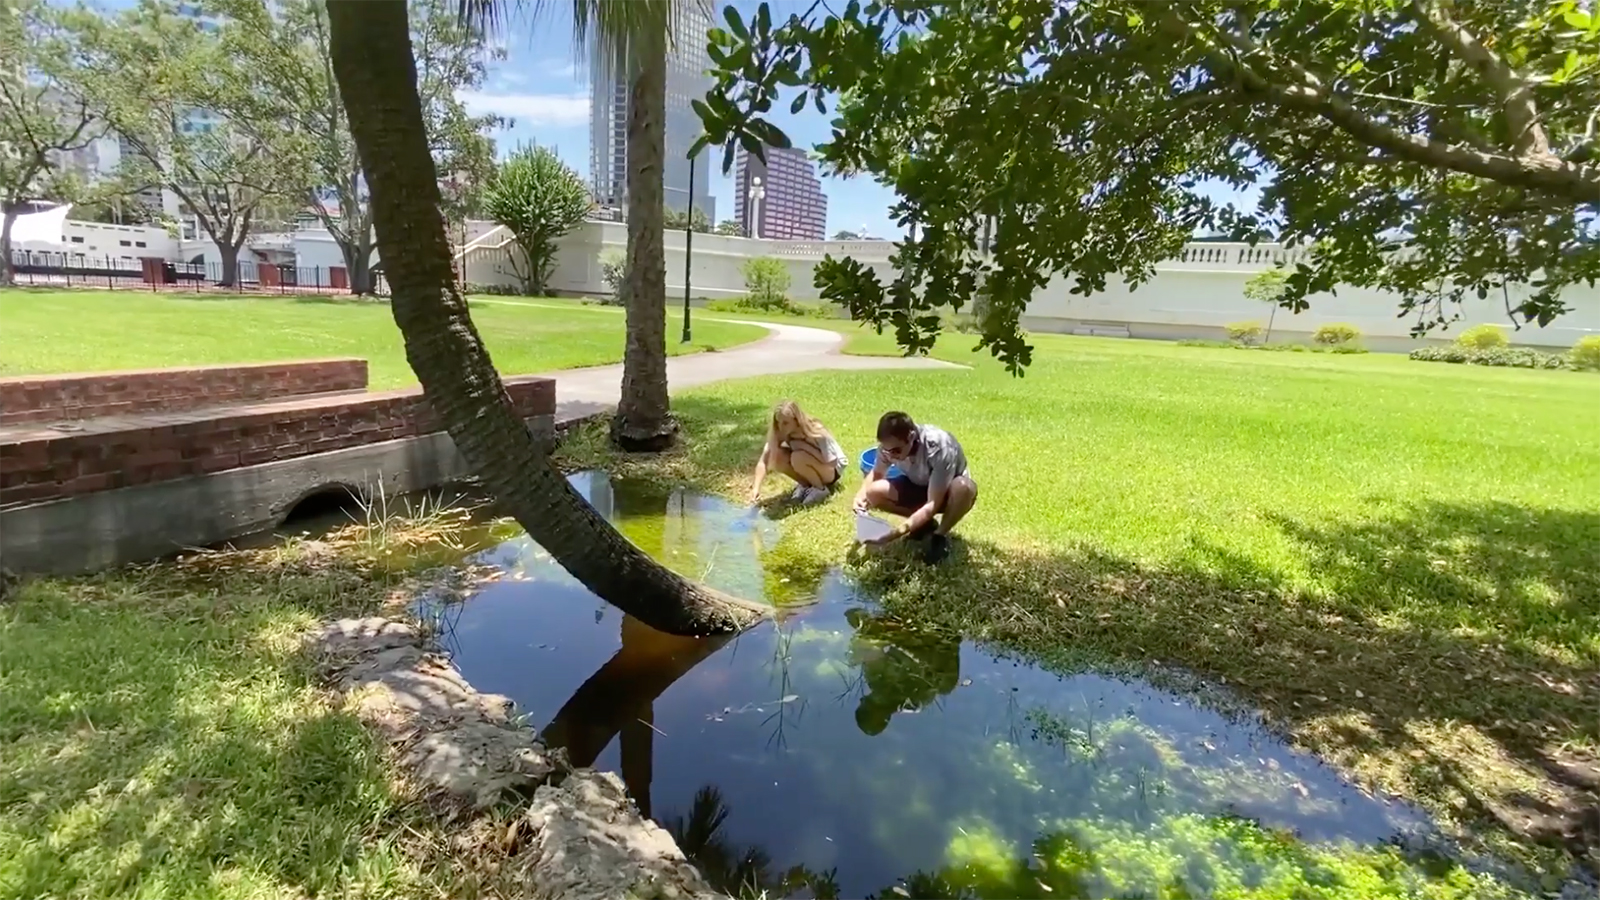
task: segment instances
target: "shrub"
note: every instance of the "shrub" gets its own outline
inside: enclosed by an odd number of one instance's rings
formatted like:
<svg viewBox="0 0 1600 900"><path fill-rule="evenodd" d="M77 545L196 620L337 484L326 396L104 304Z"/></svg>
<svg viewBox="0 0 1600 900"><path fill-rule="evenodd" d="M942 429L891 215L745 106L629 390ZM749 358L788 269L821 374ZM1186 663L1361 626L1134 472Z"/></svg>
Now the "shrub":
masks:
<svg viewBox="0 0 1600 900"><path fill-rule="evenodd" d="M1589 335L1580 339L1569 352L1568 357L1569 364L1575 369L1600 371L1600 335Z"/></svg>
<svg viewBox="0 0 1600 900"><path fill-rule="evenodd" d="M808 318L834 318L833 310L827 305L822 303L805 303L783 298L779 305L762 305L747 296L737 298L713 300L705 305L709 311L732 313L756 313L772 315L781 315Z"/></svg>
<svg viewBox="0 0 1600 900"><path fill-rule="evenodd" d="M1455 343L1461 347L1479 350L1485 350L1508 347L1509 343L1507 336L1500 327L1487 323L1474 326L1464 331L1456 338Z"/></svg>
<svg viewBox="0 0 1600 900"><path fill-rule="evenodd" d="M1414 360L1490 366L1544 369L1557 369L1567 367L1568 360L1560 355L1545 353L1527 348L1494 348L1481 350L1457 345L1416 348L1408 355Z"/></svg>
<svg viewBox="0 0 1600 900"><path fill-rule="evenodd" d="M608 305L620 305L622 301L620 291L626 269L626 255L624 251L614 248L607 248L600 253L599 260L602 281L610 290L610 296L604 301Z"/></svg>
<svg viewBox="0 0 1600 900"><path fill-rule="evenodd" d="M790 276L788 268L782 261L768 257L757 257L746 261L742 267L747 294L746 298L754 309L781 311L790 304L786 294L790 284Z"/></svg>
<svg viewBox="0 0 1600 900"><path fill-rule="evenodd" d="M463 287L463 293L468 296L475 295L506 296L521 296L525 294L519 285L488 284L466 283Z"/></svg>
<svg viewBox="0 0 1600 900"><path fill-rule="evenodd" d="M1256 321L1247 321L1228 324L1226 330L1230 341L1240 345L1253 346L1260 343L1265 330L1262 324Z"/></svg>
<svg viewBox="0 0 1600 900"><path fill-rule="evenodd" d="M1360 339L1361 333L1355 326L1344 323L1331 323L1317 327L1313 335L1313 341L1319 345L1328 346L1335 346L1353 343Z"/></svg>

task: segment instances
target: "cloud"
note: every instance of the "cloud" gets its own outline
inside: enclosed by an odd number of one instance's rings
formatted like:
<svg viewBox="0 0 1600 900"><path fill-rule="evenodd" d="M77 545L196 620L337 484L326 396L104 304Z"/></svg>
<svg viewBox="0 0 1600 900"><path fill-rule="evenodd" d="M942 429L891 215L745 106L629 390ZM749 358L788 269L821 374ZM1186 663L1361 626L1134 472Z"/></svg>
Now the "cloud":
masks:
<svg viewBox="0 0 1600 900"><path fill-rule="evenodd" d="M520 125L571 126L589 121L589 95L580 93L558 94L496 93L476 91L463 91L458 96L472 114L494 114L511 117Z"/></svg>

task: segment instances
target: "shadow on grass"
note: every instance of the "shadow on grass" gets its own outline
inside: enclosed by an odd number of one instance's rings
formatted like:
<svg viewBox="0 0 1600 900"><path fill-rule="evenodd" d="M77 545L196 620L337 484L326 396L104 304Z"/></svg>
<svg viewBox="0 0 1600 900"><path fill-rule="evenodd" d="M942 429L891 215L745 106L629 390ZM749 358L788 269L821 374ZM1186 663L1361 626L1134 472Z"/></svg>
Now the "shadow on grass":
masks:
<svg viewBox="0 0 1600 900"><path fill-rule="evenodd" d="M34 582L0 611L0 656L6 660L0 710L0 741L8 748L0 765L0 882L9 896L334 896L357 890L389 895L427 894L445 886L469 893L472 865L453 872L438 854L446 845L426 807L393 786L385 749L374 732L319 691L296 638L300 629L325 616L370 612L379 606L391 577L335 563L311 565L265 551L214 556L208 573L167 564L85 579Z"/></svg>

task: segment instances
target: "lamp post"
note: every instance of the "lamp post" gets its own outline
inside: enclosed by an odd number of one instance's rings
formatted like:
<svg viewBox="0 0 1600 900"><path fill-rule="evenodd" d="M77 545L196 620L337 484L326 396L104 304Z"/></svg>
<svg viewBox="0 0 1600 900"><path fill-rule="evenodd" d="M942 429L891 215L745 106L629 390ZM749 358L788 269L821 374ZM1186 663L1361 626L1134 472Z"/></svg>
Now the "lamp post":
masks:
<svg viewBox="0 0 1600 900"><path fill-rule="evenodd" d="M681 339L682 344L690 344L692 334L691 317L692 234L693 230L695 159L695 154L690 154L689 159L689 171L688 210L685 223L685 283L683 303L683 325Z"/></svg>
<svg viewBox="0 0 1600 900"><path fill-rule="evenodd" d="M753 176L750 180L749 197L751 208L751 215L750 238L760 238L760 225L761 203L764 198L765 191L760 176Z"/></svg>

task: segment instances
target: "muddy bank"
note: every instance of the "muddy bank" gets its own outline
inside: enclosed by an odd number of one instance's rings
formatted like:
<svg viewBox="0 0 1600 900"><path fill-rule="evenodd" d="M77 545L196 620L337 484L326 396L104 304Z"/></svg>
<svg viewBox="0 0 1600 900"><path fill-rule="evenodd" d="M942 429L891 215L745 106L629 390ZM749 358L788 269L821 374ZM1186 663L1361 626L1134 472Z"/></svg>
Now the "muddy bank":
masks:
<svg viewBox="0 0 1600 900"><path fill-rule="evenodd" d="M529 897L611 900L618 898L718 898L664 829L639 814L616 775L569 766L564 751L547 749L532 731L513 717L511 700L475 691L417 627L396 619L373 617L334 620L305 635L306 645L327 682L390 742L404 771L445 814L468 814L507 800L523 805L507 836L513 846L511 862Z"/></svg>

